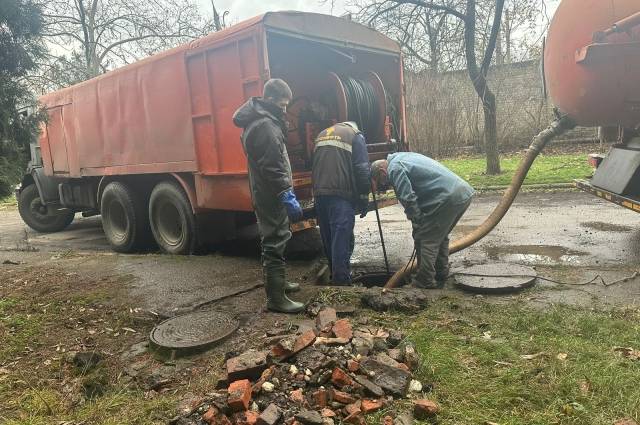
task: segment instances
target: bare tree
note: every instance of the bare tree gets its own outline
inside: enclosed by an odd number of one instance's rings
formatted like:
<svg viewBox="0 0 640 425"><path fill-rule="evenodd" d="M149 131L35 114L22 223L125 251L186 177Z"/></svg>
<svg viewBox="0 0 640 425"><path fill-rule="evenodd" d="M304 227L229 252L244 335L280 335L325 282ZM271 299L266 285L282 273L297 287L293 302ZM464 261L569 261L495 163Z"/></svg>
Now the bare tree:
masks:
<svg viewBox="0 0 640 425"><path fill-rule="evenodd" d="M69 52L72 58L79 53L84 63L85 78L92 78L106 71L132 62L202 36L215 29L213 20L203 18L196 4L191 0L40 0L44 12L45 24L43 35L50 44Z"/></svg>
<svg viewBox="0 0 640 425"><path fill-rule="evenodd" d="M402 7L409 15L409 19L404 19L404 30L400 32L402 37L398 40L409 54L426 64L439 66L439 62L423 57L424 50L415 49L416 36L415 32L416 23L422 19L428 40L430 31L434 40L441 39L445 31L463 33L462 44L467 69L474 88L482 103L484 116L484 128L483 133L487 158L486 174L500 174L496 116L496 100L487 83L487 76L492 60L502 21L502 16L505 0L435 0L431 1L413 0L357 0L352 4L359 9L358 18L377 28L381 21L391 20L397 22L403 22L393 13ZM446 25L451 17L463 25L462 32L451 25ZM481 8L482 13L477 14L478 4L484 1L490 2L491 8ZM429 52L435 46L435 42L429 41ZM479 52L482 58L479 64L477 59ZM484 21L489 25L480 25ZM482 48L478 53L478 45ZM436 55L441 53L436 50ZM392 27L397 30L398 26Z"/></svg>

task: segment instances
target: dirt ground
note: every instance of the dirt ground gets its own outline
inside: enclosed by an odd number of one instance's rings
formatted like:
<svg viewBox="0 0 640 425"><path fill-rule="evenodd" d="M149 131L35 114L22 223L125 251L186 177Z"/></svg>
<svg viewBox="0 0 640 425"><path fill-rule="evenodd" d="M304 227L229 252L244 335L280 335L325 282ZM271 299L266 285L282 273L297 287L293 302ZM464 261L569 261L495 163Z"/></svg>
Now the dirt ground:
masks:
<svg viewBox="0 0 640 425"><path fill-rule="evenodd" d="M263 343L266 331L307 319L304 315L289 316L265 311L263 289L257 286L261 281L259 239L255 227L244 228L238 240L221 246L209 247L202 256L173 257L156 254L124 255L112 253L103 235L99 217L77 218L67 230L54 234L37 234L26 227L13 207L0 211L0 332L5 340L0 355L0 418L19 420L29 409L45 409L48 403L67 412L86 402L88 386L93 385L68 353L95 352L105 360L103 370L91 378L104 386L134 382L152 398L187 383L191 394L206 392L221 372L222 359ZM640 279L630 277L636 269L640 251L639 215L583 193L571 192L521 194L501 224L479 244L452 256L454 271L489 262L509 262L533 266L541 276L565 283L584 283L599 275L608 286L603 284L571 285L541 281L524 295L534 306L567 303L590 307L598 305L635 306L640 299ZM161 363L143 353L150 330L163 319L200 308L230 313L241 323L237 331L216 349L183 362ZM323 260L317 230L296 234L288 249L287 277L302 284L302 290L291 297L303 302L315 298L321 288L313 283ZM371 212L364 220L357 219L353 269L356 274L385 271L375 214ZM391 270L401 268L412 254L411 230L399 205L380 210ZM479 195L452 235L453 240L481 224L498 202L500 195ZM450 296L475 297L456 288L448 281L443 289L431 292L433 298ZM45 388L49 403L28 402L24 396L35 388ZM514 295L484 296L498 303L508 302Z"/></svg>

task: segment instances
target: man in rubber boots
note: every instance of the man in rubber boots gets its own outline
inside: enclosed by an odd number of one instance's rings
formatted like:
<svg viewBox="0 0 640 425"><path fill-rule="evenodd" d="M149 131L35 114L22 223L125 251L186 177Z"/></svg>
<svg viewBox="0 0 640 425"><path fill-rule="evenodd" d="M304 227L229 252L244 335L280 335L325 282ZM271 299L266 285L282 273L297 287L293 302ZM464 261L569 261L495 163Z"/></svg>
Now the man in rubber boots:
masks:
<svg viewBox="0 0 640 425"><path fill-rule="evenodd" d="M370 176L368 155L364 137L354 122L345 122L333 126L321 132L315 140L313 160L312 182L322 242L332 275L332 286L351 286L350 271L350 260L354 247L354 227L355 223L354 208L364 219L369 209Z"/></svg>
<svg viewBox="0 0 640 425"><path fill-rule="evenodd" d="M449 275L449 234L470 205L475 192L471 186L451 171L436 161L420 154L407 152L390 154L387 159L375 161L371 166L371 175L379 188L388 184L394 187L396 196L404 208L406 216L412 223L414 241L418 264L417 270L412 282L413 287L430 289L440 287Z"/></svg>
<svg viewBox="0 0 640 425"><path fill-rule="evenodd" d="M302 220L303 213L293 192L291 168L284 141L288 135L288 124L283 118L287 106L292 96L291 88L281 79L271 79L265 84L262 97L253 97L234 113L233 121L236 126L243 128L241 139L248 165L248 173L253 206L261 235L262 261L265 288L267 295L267 309L287 313L295 313L303 309L303 303L292 301L284 293L299 290L299 284L286 282L285 277L285 262L283 254L287 243L291 237L290 222Z"/></svg>

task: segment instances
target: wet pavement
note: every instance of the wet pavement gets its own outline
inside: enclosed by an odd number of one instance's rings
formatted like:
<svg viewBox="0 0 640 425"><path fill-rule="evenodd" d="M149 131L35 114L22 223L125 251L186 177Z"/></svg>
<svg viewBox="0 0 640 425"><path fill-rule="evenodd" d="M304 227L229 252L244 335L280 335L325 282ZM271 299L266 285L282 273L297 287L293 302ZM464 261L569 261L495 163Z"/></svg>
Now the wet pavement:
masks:
<svg viewBox="0 0 640 425"><path fill-rule="evenodd" d="M103 234L100 217L77 218L65 231L53 234L38 234L23 224L16 210L0 211L0 262L7 260L27 264L63 267L70 272L90 275L121 274L132 276L129 288L132 306L154 311L167 316L201 305L208 305L249 317L264 303L264 292L255 288L261 281L259 238L255 226L243 229L235 242L208 249L205 255L176 257L153 254L143 255L113 254ZM538 268L563 264L579 267L578 278L588 280L599 274L608 282L630 275L628 267L635 267L640 257L640 215L582 192L519 194L511 209L494 231L477 244L451 256L454 267L463 268L469 265L496 262L508 262L533 266ZM318 230L297 233L288 248L287 272L290 278L302 283L303 291L291 297L297 300L309 299L318 289L313 283L319 264L314 258L322 258ZM640 278L611 286L570 287L563 291L547 291L532 298L548 302L564 302L587 303L596 298L616 304L635 304L640 298ZM404 266L412 252L411 227L399 205L380 210L384 237L392 271ZM356 218L356 245L352 261L354 272L383 272L385 268L375 214L371 211L365 219ZM478 195L452 235L453 240L476 228L493 211L501 195ZM442 291L434 291L435 296L451 290L450 284ZM552 288L550 284L539 284L539 288ZM604 266L613 268L607 271L597 270Z"/></svg>

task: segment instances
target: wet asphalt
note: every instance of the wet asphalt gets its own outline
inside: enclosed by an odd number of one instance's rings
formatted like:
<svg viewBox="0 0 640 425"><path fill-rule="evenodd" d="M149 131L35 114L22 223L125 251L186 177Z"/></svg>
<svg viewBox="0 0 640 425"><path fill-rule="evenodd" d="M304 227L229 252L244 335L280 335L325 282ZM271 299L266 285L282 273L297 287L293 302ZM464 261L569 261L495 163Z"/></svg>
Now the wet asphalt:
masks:
<svg viewBox="0 0 640 425"><path fill-rule="evenodd" d="M38 234L24 225L16 210L0 210L0 263L7 260L27 265L64 267L70 272L90 275L123 274L132 276L127 289L131 297L132 307L147 309L167 316L224 298L222 304L236 313L249 315L264 301L264 292L255 288L261 281L259 236L255 225L242 229L237 241L214 247L207 247L201 255L182 257L171 257L154 253L134 255L113 254L104 236L99 217L78 218L64 231L53 234ZM594 271L598 266L635 267L640 257L640 215L582 192L571 191L555 193L520 193L511 209L495 230L477 244L451 256L454 268L462 269L474 264L505 262L535 266L549 266L565 264L584 268L584 279L599 273L611 281L628 275L628 271ZM291 298L303 301L316 293L315 275L322 260L321 245L317 229L296 233L287 250L289 279L301 282L304 290ZM640 301L640 279L634 279L611 287L571 288L533 297L532 301L590 303L595 298L615 304L635 304ZM399 204L379 211L391 271L397 270L405 264L412 252L411 227ZM375 214L372 210L365 219L356 218L356 245L352 261L353 272L385 272L385 266ZM452 234L452 241L474 229L488 217L500 200L500 194L485 194L476 196L471 206Z"/></svg>

